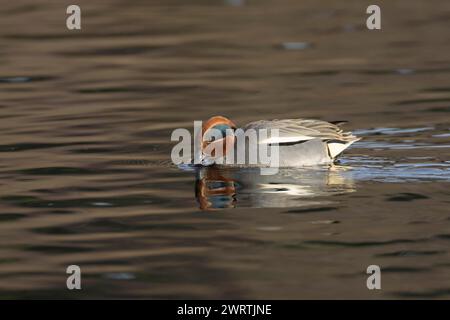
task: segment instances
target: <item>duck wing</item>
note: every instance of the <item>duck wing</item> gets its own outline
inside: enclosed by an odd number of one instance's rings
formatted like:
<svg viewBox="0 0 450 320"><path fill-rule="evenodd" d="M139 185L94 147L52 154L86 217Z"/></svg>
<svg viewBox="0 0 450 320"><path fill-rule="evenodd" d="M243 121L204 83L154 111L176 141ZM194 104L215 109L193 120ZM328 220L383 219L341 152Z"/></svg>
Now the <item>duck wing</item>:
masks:
<svg viewBox="0 0 450 320"><path fill-rule="evenodd" d="M243 128L244 130L251 129L279 129L279 137L271 137L259 142L262 143L270 143L287 144L298 143L314 139L320 139L327 143L331 157L334 158L354 142L360 140L350 132L345 132L337 125L326 121L309 119L284 119L280 120L264 120L252 122L248 124Z"/></svg>

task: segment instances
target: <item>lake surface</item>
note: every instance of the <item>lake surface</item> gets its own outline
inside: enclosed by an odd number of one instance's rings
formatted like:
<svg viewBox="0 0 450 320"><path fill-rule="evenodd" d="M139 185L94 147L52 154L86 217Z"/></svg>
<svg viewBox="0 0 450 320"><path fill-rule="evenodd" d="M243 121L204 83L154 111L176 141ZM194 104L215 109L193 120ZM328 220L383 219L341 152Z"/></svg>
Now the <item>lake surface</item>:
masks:
<svg viewBox="0 0 450 320"><path fill-rule="evenodd" d="M65 25L65 5L59 1L19 1L1 3L0 23L0 298L263 298L268 299L341 298L450 298L450 3L446 1L382 1L382 31L368 31L365 26L367 1L250 1L240 0L99 1L78 0L82 13L82 31L68 31ZM170 164L171 132L177 128L193 129L193 120L204 120L221 113L241 125L254 120L297 117L349 121L345 128L364 138L349 149L334 167L282 169L278 175L263 178L251 170L198 169ZM70 291L66 289L67 265L80 265L82 272L82 291ZM380 265L382 274L382 290L367 290L367 266Z"/></svg>

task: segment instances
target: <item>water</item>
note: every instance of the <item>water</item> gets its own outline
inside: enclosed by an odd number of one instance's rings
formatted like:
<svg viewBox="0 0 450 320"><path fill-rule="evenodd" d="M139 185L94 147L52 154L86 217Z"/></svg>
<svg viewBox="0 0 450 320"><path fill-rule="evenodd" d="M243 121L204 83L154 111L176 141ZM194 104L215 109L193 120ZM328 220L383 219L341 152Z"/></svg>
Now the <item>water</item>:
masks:
<svg viewBox="0 0 450 320"><path fill-rule="evenodd" d="M333 2L265 1L137 1L79 1L82 11L82 32L65 29L65 6L55 1L3 2L0 17L0 298L433 298L449 298L450 191L450 68L449 51L450 3L438 0L426 5L419 1L382 2L382 32L365 30L365 6L358 1ZM194 169L170 164L170 132L178 127L192 128L194 120L203 120L220 113L240 124L259 119L304 117L328 120L349 120L346 128L363 137L334 166L311 169L284 169L276 176L262 178L250 170ZM82 269L82 293L66 290L66 266L77 263ZM373 263L382 268L382 291L366 290L366 268Z"/></svg>

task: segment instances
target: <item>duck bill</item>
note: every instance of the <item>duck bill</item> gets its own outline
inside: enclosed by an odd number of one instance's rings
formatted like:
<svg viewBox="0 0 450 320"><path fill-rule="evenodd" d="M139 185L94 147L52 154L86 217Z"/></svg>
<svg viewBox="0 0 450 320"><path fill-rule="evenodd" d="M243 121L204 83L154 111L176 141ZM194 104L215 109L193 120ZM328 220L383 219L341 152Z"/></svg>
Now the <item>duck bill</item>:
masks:
<svg viewBox="0 0 450 320"><path fill-rule="evenodd" d="M234 157L234 151L235 137L230 135L225 137L226 138L219 139L209 143L204 141L202 147L202 156L201 161L203 165L210 165L214 163L223 164L226 157Z"/></svg>

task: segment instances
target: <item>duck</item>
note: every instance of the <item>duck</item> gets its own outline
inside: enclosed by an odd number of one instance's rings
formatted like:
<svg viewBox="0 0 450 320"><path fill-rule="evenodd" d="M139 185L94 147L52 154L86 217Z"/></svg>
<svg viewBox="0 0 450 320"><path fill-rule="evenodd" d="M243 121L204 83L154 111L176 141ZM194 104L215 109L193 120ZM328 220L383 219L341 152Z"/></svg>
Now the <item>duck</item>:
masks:
<svg viewBox="0 0 450 320"><path fill-rule="evenodd" d="M278 136L257 140L256 144L278 145L278 167L299 167L334 163L341 154L354 143L362 139L349 132L343 131L340 126L348 121L339 121L329 122L321 120L297 118L299 119L286 119L260 120L248 123L240 128L245 132L251 129L257 132L261 129L271 130L278 129ZM225 161L227 155L234 158L237 148L237 134L238 126L231 120L224 116L213 116L203 123L201 129L201 157L203 165L237 166L233 161ZM238 166L252 166L265 165L259 161L248 163L248 152L249 148L245 148L247 154L245 163ZM220 137L210 132L221 133ZM223 148L223 152L214 152ZM230 149L234 149L232 153Z"/></svg>

